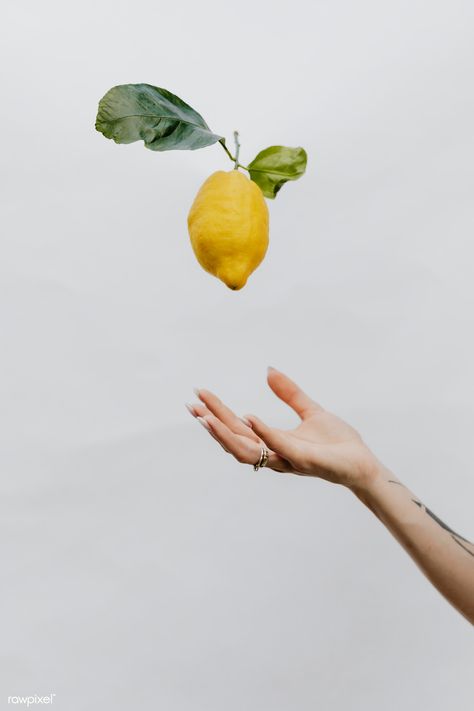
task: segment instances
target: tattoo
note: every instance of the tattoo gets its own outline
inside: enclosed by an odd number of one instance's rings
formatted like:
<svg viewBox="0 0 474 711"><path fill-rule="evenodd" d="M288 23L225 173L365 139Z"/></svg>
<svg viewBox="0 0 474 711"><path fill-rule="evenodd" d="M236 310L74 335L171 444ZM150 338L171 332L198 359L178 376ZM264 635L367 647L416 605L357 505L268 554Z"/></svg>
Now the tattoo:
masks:
<svg viewBox="0 0 474 711"><path fill-rule="evenodd" d="M429 509L423 504L419 501L412 499L412 501L424 511L439 525L444 529L450 533L456 536L465 542L469 543L469 541L455 532L440 519Z"/></svg>
<svg viewBox="0 0 474 711"><path fill-rule="evenodd" d="M420 509L426 513L442 528L451 534L452 539L468 553L474 557L474 553L461 542L462 541L467 544L472 545L470 541L458 534L452 529L448 526L437 516L428 508L421 502L415 499L412 499L413 503L415 503ZM395 480L388 480L388 482L402 486L405 488L403 484Z"/></svg>
<svg viewBox="0 0 474 711"><path fill-rule="evenodd" d="M472 556L474 557L474 553L464 545L457 539L455 534L451 534L451 536L456 543L460 546L467 552ZM461 539L464 540L466 539Z"/></svg>

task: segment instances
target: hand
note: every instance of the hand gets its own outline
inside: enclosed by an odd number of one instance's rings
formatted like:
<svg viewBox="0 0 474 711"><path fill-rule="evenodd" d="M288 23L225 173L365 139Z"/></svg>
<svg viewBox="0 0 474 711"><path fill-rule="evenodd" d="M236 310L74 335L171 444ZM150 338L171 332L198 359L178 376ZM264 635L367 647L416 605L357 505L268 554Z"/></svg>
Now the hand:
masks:
<svg viewBox="0 0 474 711"><path fill-rule="evenodd" d="M263 444L269 451L268 467L276 471L317 477L355 489L363 487L377 474L380 464L353 428L309 398L298 386L285 375L272 368L268 369L268 383L273 392L296 412L301 421L296 428L285 431L269 427L254 415L247 415L245 419L240 419L210 391L203 389L196 391L201 403L186 406L221 446L241 463L254 465L259 459Z"/></svg>

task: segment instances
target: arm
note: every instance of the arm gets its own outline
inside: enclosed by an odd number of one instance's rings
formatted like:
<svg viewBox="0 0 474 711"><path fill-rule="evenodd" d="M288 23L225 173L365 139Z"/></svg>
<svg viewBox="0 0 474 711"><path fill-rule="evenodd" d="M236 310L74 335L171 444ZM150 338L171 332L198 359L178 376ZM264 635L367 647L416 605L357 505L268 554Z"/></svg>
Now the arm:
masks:
<svg viewBox="0 0 474 711"><path fill-rule="evenodd" d="M445 524L393 475L382 467L368 485L360 488L355 486L353 490L357 496L381 521L409 554L430 581L447 600L472 623L474 623L474 545L455 532Z"/></svg>
<svg viewBox="0 0 474 711"><path fill-rule="evenodd" d="M301 420L295 429L285 431L269 427L252 414L241 420L212 393L206 390L195 391L201 402L187 407L217 442L241 463L254 464L259 461L263 445L269 450L266 466L276 471L318 477L347 487L374 513L405 549L440 593L473 624L474 622L474 545L450 529L377 460L354 429L309 398L301 389L281 372L269 368L268 383L275 394L295 411Z"/></svg>

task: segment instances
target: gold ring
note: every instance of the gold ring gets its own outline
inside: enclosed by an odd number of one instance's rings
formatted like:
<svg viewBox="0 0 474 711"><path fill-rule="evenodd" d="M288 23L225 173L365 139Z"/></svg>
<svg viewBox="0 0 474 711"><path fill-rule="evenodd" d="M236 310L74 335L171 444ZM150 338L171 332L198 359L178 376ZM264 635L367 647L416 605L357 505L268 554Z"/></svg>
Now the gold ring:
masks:
<svg viewBox="0 0 474 711"><path fill-rule="evenodd" d="M265 467L268 462L269 456L269 451L264 447L262 447L259 459L257 463L253 465L254 471L258 471L260 468Z"/></svg>

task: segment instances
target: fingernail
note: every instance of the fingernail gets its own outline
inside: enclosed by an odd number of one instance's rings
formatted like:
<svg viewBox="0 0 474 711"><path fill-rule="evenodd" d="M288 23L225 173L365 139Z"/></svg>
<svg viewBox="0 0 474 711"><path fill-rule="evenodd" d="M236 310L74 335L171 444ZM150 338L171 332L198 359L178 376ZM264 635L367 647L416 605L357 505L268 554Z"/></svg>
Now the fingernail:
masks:
<svg viewBox="0 0 474 711"><path fill-rule="evenodd" d="M268 371L276 370L277 369L272 366L268 366L267 368L267 372Z"/></svg>
<svg viewBox="0 0 474 711"><path fill-rule="evenodd" d="M196 396L200 397L200 390L197 388L193 388L193 392L197 395Z"/></svg>
<svg viewBox="0 0 474 711"><path fill-rule="evenodd" d="M209 425L205 419L201 417L197 417L198 422L209 432L211 432L211 429Z"/></svg>
<svg viewBox="0 0 474 711"><path fill-rule="evenodd" d="M196 417L196 414L192 405L188 403L185 403L185 407L186 407L193 417Z"/></svg>

